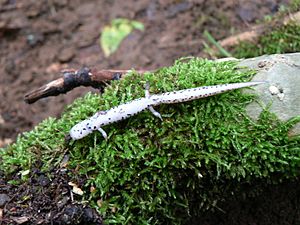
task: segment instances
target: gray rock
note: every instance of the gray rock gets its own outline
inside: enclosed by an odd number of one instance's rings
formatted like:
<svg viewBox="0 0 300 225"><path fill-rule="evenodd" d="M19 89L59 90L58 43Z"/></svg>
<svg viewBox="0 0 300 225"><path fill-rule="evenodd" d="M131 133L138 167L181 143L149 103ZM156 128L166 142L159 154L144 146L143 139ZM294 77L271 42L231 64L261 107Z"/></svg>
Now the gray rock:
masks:
<svg viewBox="0 0 300 225"><path fill-rule="evenodd" d="M259 96L259 103L255 102L248 105L247 110L248 114L254 119L257 119L262 110L261 108L271 104L270 111L276 114L279 119L285 121L293 117L300 115L300 53L294 53L290 54L278 54L242 60L240 63L241 66L245 66L258 71L252 81L267 81L268 83L264 85L258 85L255 89ZM300 122L292 130L292 134L300 134Z"/></svg>

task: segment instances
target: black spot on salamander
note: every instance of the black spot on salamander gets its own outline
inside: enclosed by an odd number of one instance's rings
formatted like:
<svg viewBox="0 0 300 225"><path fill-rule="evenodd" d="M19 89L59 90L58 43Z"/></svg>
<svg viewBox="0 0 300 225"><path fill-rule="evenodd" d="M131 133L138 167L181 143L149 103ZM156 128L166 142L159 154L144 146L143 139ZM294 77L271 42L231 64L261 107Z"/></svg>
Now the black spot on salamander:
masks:
<svg viewBox="0 0 300 225"><path fill-rule="evenodd" d="M90 126L87 128L91 130L91 127Z"/></svg>
<svg viewBox="0 0 300 225"><path fill-rule="evenodd" d="M111 118L108 118L108 120L111 120Z"/></svg>
<svg viewBox="0 0 300 225"><path fill-rule="evenodd" d="M86 130L86 128L83 128L83 130Z"/></svg>
<svg viewBox="0 0 300 225"><path fill-rule="evenodd" d="M94 126L94 129L96 129L96 126Z"/></svg>

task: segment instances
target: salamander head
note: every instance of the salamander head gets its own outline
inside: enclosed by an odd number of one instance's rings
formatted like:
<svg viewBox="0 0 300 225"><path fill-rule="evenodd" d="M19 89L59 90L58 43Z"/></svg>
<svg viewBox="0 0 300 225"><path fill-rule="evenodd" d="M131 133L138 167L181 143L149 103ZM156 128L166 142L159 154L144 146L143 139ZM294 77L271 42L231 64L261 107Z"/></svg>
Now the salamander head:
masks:
<svg viewBox="0 0 300 225"><path fill-rule="evenodd" d="M76 140L80 139L86 136L94 131L95 129L96 128L92 127L91 122L90 120L85 120L81 122L72 127L69 133L70 138L68 139Z"/></svg>

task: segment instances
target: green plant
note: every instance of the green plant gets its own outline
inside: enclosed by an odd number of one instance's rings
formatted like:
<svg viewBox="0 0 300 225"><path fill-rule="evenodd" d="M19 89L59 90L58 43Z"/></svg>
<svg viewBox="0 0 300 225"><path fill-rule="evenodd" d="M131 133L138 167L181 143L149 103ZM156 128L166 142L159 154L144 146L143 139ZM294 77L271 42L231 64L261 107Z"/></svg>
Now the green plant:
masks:
<svg viewBox="0 0 300 225"><path fill-rule="evenodd" d="M215 96L180 104L163 105L155 108L163 115L162 123L150 113L146 111L126 120L104 127L108 135L108 141L103 140L102 135L96 132L78 141L68 149L70 160L68 165L87 177L85 188L94 187L95 191L83 197L101 212L106 223L133 224L181 224L185 219L201 210L217 207L217 202L231 195L235 190L228 186L233 183L248 182L258 179L269 181L293 177L299 174L300 146L300 136L288 137L288 130L300 120L300 116L287 122L279 122L274 115L265 110L257 121L253 121L246 115L245 106L255 99L254 95L242 93L240 89ZM192 58L177 60L173 66L161 69L154 73L147 73L141 76L133 72L120 81L113 81L102 96L89 94L70 105L60 119L47 119L30 132L25 133L19 137L16 143L0 151L1 163L0 169L7 172L29 169L36 160L44 162L44 171L60 162L64 150L64 136L73 125L100 110L104 110L139 97L144 96L144 84L149 80L151 93L159 93L206 85L247 81L252 77L255 71L237 70L236 62L224 62L220 63Z"/></svg>
<svg viewBox="0 0 300 225"><path fill-rule="evenodd" d="M219 54L219 55L227 57L231 57L231 54L224 49L213 37L206 29L203 34L204 37L212 44L216 47L217 50L218 48ZM206 49L209 53L211 50L211 49L205 42L204 44Z"/></svg>
<svg viewBox="0 0 300 225"><path fill-rule="evenodd" d="M106 57L107 57L116 51L124 38L125 38L135 29L137 29L143 31L145 26L141 23L137 21L130 20L123 18L118 18L111 21L111 25L109 26L105 26L102 31L101 34L100 40L100 44Z"/></svg>

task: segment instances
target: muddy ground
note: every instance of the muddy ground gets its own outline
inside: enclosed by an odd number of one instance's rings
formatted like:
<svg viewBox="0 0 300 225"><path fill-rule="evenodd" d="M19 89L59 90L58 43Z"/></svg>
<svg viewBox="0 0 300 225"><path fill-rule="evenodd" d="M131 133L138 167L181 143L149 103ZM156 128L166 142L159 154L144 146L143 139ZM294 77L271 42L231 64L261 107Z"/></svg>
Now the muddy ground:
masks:
<svg viewBox="0 0 300 225"><path fill-rule="evenodd" d="M208 30L215 39L219 40L237 32L245 30L266 15L271 15L278 11L280 4L286 4L288 0L213 0L209 1L201 0L178 1L174 0L129 0L125 1L117 0L56 0L42 1L28 0L24 1L6 0L0 0L0 147L14 141L19 133L29 130L42 120L50 116L59 117L65 106L92 89L86 88L79 88L66 95L44 99L28 106L23 100L24 94L60 76L59 71L65 68L73 68L78 69L84 65L104 69L154 69L164 66L169 66L178 58L184 56L196 56L207 57L202 44L204 30ZM71 207L71 214L75 212L82 217L69 221L81 221L90 219L99 224L101 220L89 209L74 204L74 200L59 193L69 193L68 190L60 192L59 187L70 188L57 176L62 176L60 171L53 171L52 177L47 184L51 183L54 188L46 188L40 177L45 175L38 173L25 187L7 185L2 178L0 185L0 193L8 196L10 200L0 207L0 221L2 211L2 224L21 222L13 218L24 216L28 217L29 224L41 222L41 224L53 223L62 224L69 222L62 219L44 216L47 215L62 214ZM300 188L298 182L280 185L274 189L266 189L260 198L245 201L238 198L227 203L228 209L225 213L205 214L205 224L300 224L299 197ZM118 17L123 17L140 21L145 25L145 31L135 31L126 38L116 53L106 59L99 45L99 37L101 29L113 19ZM38 202L33 196L30 200L31 208L21 207L18 199L22 198L21 192L25 190L32 192L37 188L43 189L45 200L39 196ZM42 203L49 206L39 213L35 211ZM51 203L48 196L59 196ZM63 198L67 202L63 205L57 205ZM84 209L88 211L89 216L85 217ZM289 215L293 216L294 220L288 220ZM287 192L291 187L294 192Z"/></svg>

